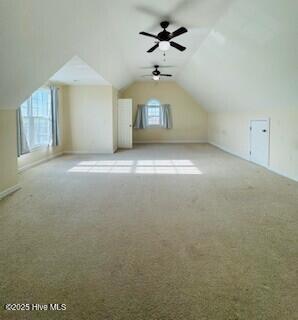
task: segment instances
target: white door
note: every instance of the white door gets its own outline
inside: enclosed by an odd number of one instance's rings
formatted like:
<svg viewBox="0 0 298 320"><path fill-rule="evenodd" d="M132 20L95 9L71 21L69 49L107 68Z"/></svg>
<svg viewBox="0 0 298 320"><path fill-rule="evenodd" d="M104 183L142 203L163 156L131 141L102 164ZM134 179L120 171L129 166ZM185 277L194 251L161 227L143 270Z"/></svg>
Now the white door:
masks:
<svg viewBox="0 0 298 320"><path fill-rule="evenodd" d="M118 102L118 147L121 148L132 148L132 100L130 99L119 99Z"/></svg>
<svg viewBox="0 0 298 320"><path fill-rule="evenodd" d="M252 120L250 126L250 148L251 146L250 155L250 160L260 165L268 167L269 163L269 139L270 129L269 120Z"/></svg>

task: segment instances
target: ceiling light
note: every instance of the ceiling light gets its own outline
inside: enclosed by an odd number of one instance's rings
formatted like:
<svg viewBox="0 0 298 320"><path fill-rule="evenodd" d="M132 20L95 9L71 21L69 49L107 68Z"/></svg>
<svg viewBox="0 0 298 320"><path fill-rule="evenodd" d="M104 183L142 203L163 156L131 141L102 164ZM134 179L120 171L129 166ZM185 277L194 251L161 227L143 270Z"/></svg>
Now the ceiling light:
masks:
<svg viewBox="0 0 298 320"><path fill-rule="evenodd" d="M167 41L160 41L159 44L159 48L161 51L165 51L169 50L170 46L170 43Z"/></svg>
<svg viewBox="0 0 298 320"><path fill-rule="evenodd" d="M156 81L160 80L160 77L156 75L153 75L153 80Z"/></svg>

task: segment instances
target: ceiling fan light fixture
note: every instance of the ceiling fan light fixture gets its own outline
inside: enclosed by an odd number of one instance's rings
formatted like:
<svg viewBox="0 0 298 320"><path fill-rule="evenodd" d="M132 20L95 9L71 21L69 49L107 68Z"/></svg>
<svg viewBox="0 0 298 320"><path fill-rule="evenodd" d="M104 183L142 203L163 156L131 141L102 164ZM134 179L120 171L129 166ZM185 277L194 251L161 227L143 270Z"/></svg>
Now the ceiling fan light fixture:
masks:
<svg viewBox="0 0 298 320"><path fill-rule="evenodd" d="M165 51L169 50L170 46L170 42L168 41L160 41L159 44L159 48L161 51Z"/></svg>
<svg viewBox="0 0 298 320"><path fill-rule="evenodd" d="M153 80L156 81L160 80L160 76L156 75L153 75Z"/></svg>

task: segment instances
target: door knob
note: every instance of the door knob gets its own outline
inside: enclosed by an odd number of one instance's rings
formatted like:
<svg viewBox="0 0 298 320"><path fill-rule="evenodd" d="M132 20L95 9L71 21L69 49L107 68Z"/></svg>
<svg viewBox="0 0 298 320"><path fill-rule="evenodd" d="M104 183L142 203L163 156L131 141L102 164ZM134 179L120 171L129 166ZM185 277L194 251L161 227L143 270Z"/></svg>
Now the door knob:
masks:
<svg viewBox="0 0 298 320"><path fill-rule="evenodd" d="M265 129L263 129L262 132L267 132L267 130Z"/></svg>

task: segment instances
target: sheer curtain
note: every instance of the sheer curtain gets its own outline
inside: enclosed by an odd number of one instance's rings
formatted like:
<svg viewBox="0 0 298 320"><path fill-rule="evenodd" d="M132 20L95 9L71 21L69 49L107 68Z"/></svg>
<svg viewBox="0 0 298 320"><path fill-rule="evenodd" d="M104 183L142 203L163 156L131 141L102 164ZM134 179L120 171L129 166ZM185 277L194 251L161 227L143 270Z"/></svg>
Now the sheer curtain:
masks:
<svg viewBox="0 0 298 320"><path fill-rule="evenodd" d="M24 128L22 116L21 108L20 106L17 110L17 153L18 157L22 155L30 152L28 141L25 133Z"/></svg>

